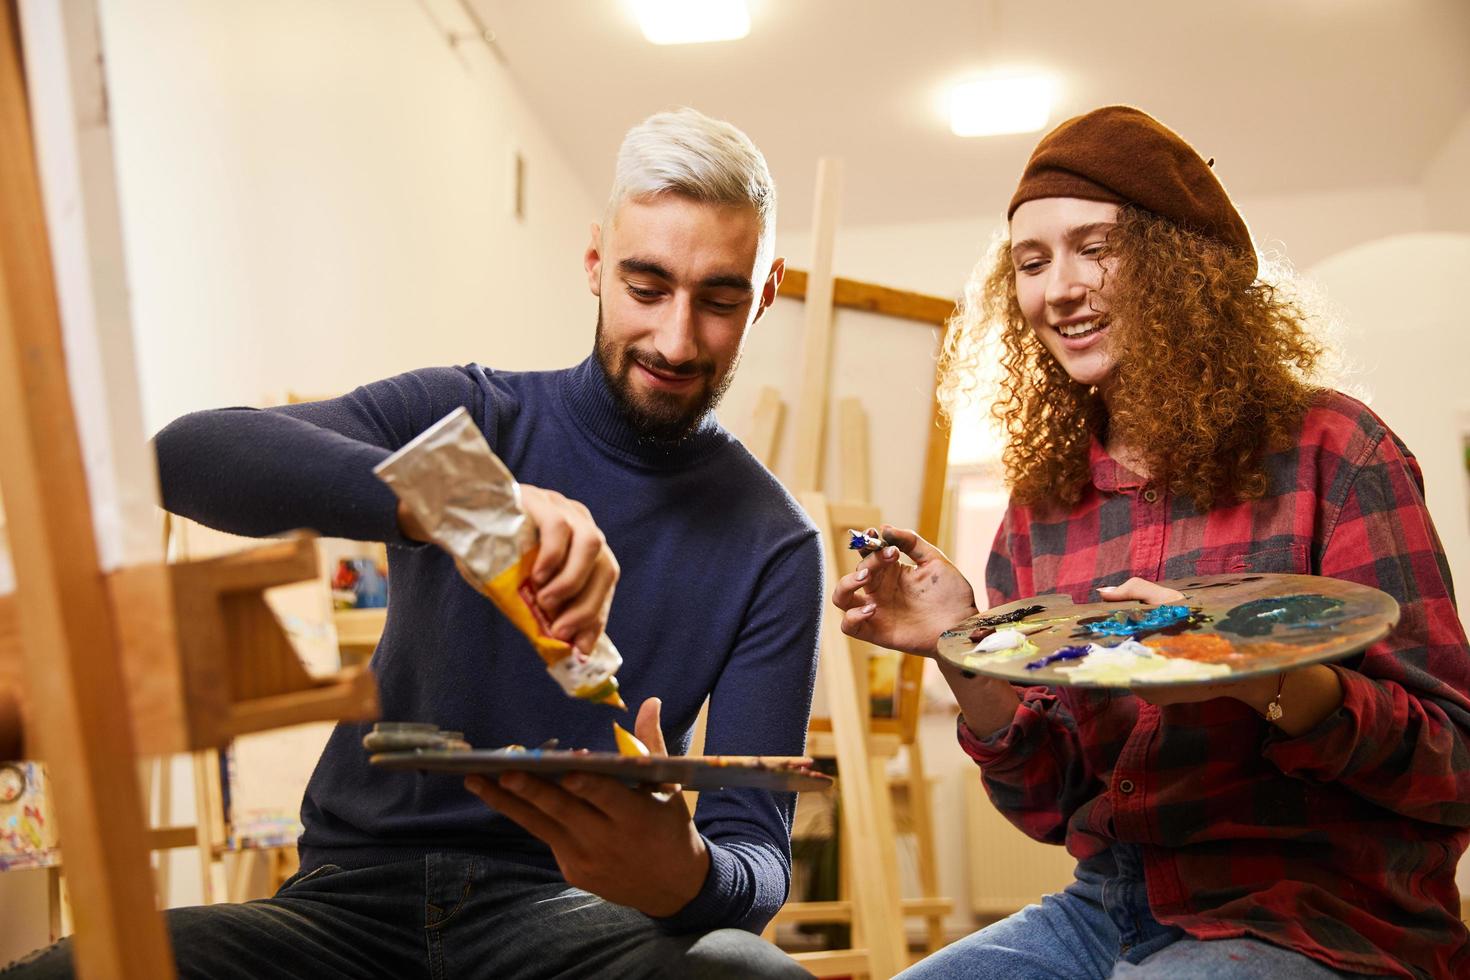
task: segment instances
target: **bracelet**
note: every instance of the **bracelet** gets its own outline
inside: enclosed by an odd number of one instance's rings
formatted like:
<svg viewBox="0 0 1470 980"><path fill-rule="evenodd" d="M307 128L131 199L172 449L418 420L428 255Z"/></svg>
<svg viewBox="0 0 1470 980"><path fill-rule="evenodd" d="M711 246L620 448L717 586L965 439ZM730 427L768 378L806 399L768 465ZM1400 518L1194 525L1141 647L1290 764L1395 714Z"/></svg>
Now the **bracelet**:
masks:
<svg viewBox="0 0 1470 980"><path fill-rule="evenodd" d="M1285 672L1278 674L1278 684L1276 694L1267 705L1265 711L1265 716L1267 720L1274 723L1278 721L1283 717L1284 713L1281 703L1282 691L1284 686Z"/></svg>

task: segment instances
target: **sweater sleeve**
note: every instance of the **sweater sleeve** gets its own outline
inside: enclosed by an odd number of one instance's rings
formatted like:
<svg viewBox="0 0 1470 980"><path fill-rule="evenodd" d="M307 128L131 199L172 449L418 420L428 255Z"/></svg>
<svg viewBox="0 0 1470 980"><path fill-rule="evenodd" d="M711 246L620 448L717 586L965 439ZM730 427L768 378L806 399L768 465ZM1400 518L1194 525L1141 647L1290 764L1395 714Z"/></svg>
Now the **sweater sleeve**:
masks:
<svg viewBox="0 0 1470 980"><path fill-rule="evenodd" d="M816 672L818 631L823 599L822 550L814 531L773 560L750 604L745 624L710 697L705 746L708 754L802 755ZM746 788L700 793L695 822L710 851L710 868L700 894L675 915L658 921L669 932L690 932L730 926L759 932L786 900L790 882L790 837L796 794Z"/></svg>
<svg viewBox="0 0 1470 980"><path fill-rule="evenodd" d="M230 408L195 412L175 420L155 436L162 502L166 510L230 533L259 537L305 528L327 536L403 543L396 520L396 499L390 489L373 475L372 467L450 411L462 404L484 429L488 407L484 388L474 378L479 369L434 368L408 373L360 387L345 396L323 401L268 409Z"/></svg>
<svg viewBox="0 0 1470 980"><path fill-rule="evenodd" d="M1264 752L1287 775L1326 782L1333 781L1393 812L1432 823L1460 827L1470 826L1470 651L1455 606L1447 563L1426 506L1417 463L1390 434L1377 441L1354 473L1320 558L1320 574L1378 587L1400 602L1401 622L1386 639L1370 647L1356 662L1333 666L1343 688L1343 704L1313 730L1293 739L1274 733Z"/></svg>

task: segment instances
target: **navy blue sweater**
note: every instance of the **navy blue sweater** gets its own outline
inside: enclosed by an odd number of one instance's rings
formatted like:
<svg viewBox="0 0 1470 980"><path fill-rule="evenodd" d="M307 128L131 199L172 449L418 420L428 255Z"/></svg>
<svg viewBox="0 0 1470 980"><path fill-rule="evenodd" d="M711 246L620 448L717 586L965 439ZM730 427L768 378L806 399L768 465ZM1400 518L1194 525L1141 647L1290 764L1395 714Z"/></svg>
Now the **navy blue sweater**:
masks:
<svg viewBox="0 0 1470 980"><path fill-rule="evenodd" d="M465 406L519 481L559 491L587 505L623 568L607 630L626 661L618 674L626 702L635 709L649 695L663 699L663 727L672 752L686 752L700 704L711 697L705 747L708 753L792 755L802 752L814 678L822 590L820 546L813 526L780 484L711 415L687 441L671 450L641 442L620 414L595 360L552 372L497 372L477 366L415 370L329 401L264 410L233 408L193 413L170 424L156 437L163 501L169 510L225 531L258 537L306 527L325 535L388 542L390 595L386 628L371 663L380 684L383 719L436 723L482 748L559 739L562 746L613 750L612 722L628 715L563 695L525 638L461 578L445 552L403 540L396 525L396 497L370 473L375 464L457 406ZM478 852L555 867L549 849L466 792L456 776L375 770L359 742L368 725L343 723L332 734L305 793L302 867L385 863L439 850ZM789 881L789 834L795 795L754 790L701 792L695 820L710 849L711 868L700 895L664 925L680 931L735 926L758 931L784 901Z"/></svg>

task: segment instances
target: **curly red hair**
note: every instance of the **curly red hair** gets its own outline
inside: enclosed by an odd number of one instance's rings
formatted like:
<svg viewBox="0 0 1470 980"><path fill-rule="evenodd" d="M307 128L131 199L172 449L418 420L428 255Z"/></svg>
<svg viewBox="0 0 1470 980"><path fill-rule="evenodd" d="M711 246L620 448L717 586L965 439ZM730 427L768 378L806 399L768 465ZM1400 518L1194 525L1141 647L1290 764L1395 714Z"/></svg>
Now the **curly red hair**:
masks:
<svg viewBox="0 0 1470 980"><path fill-rule="evenodd" d="M1219 502L1258 498L1266 492L1265 454L1289 445L1317 389L1308 382L1324 353L1300 304L1280 289L1256 278L1254 258L1140 209L1124 206L1107 240L1111 281L1109 350L1114 362L1110 413L1097 388L1075 383L1036 337L1019 308L1008 241L1001 241L972 277L959 311L951 321L942 356L941 400L948 414L981 387L984 367L994 362L1001 370L991 411L1006 438L1002 459L1013 500L1036 507L1077 503L1089 478L1089 450L1092 439L1124 445L1139 453L1150 478L1205 509Z"/></svg>

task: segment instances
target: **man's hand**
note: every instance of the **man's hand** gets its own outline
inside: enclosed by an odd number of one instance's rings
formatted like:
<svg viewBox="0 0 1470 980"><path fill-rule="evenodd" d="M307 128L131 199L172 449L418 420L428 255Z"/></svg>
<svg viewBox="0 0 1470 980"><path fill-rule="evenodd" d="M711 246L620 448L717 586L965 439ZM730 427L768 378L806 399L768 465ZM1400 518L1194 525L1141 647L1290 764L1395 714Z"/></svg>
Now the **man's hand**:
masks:
<svg viewBox="0 0 1470 980"><path fill-rule="evenodd" d="M557 492L520 483L522 508L539 533L538 553L531 574L536 587L537 604L550 624L551 635L588 654L605 628L621 568L586 506ZM430 536L401 501L398 507L399 530L410 540L430 541Z"/></svg>
<svg viewBox="0 0 1470 980"><path fill-rule="evenodd" d="M674 792L666 798L628 787L612 778L582 773L569 774L557 785L523 773L506 773L495 781L472 775L465 780L466 789L549 845L567 882L603 898L657 917L674 915L700 892L709 868L709 851L694 825L682 793ZM640 708L634 731L654 755L668 755L659 723L661 701L650 697Z"/></svg>
<svg viewBox="0 0 1470 980"><path fill-rule="evenodd" d="M942 632L977 612L972 587L943 553L911 531L884 524L881 529L883 540L893 542L864 559L855 571L839 580L832 601L845 612L842 627L845 634L901 652L933 657L937 654L937 639ZM900 551L914 561L913 567L900 562Z"/></svg>
<svg viewBox="0 0 1470 980"><path fill-rule="evenodd" d="M620 566L585 506L552 490L521 484L522 506L539 532L539 549L532 571L537 603L551 625L551 634L585 653L590 651L606 626L615 586L620 576Z"/></svg>

